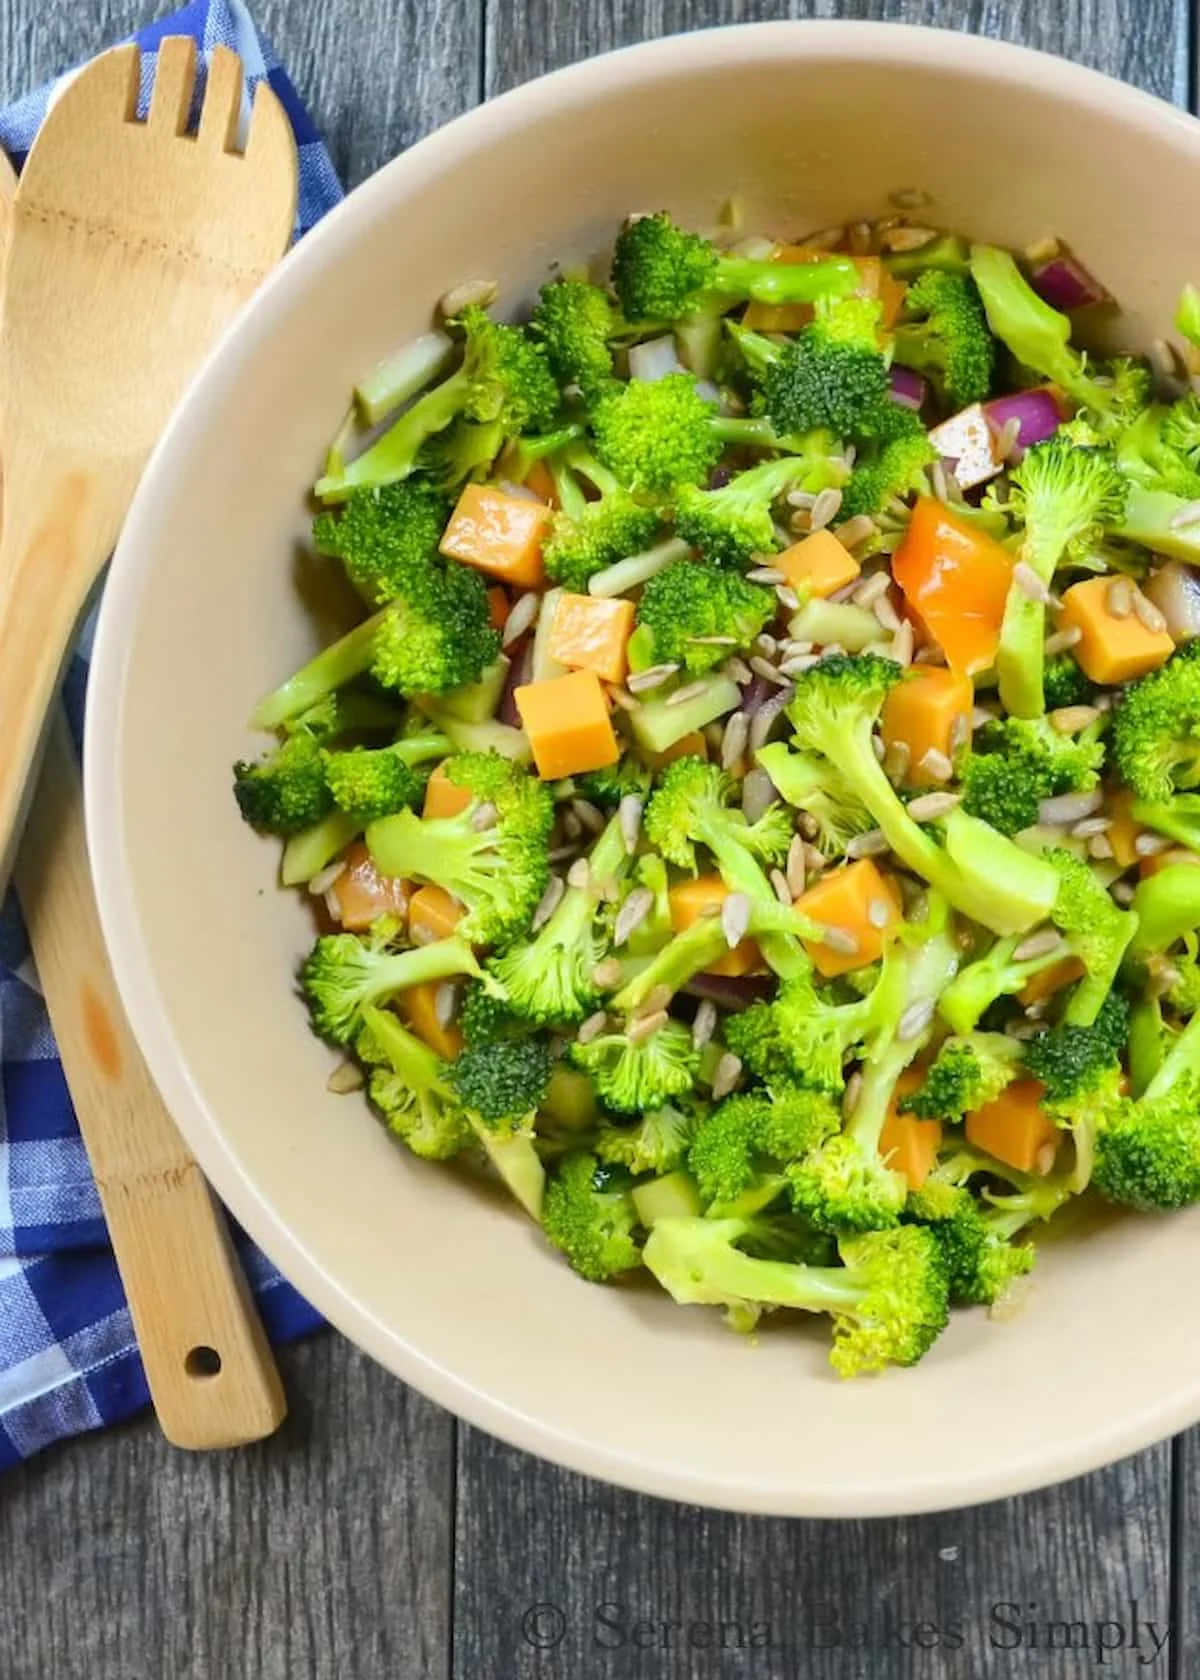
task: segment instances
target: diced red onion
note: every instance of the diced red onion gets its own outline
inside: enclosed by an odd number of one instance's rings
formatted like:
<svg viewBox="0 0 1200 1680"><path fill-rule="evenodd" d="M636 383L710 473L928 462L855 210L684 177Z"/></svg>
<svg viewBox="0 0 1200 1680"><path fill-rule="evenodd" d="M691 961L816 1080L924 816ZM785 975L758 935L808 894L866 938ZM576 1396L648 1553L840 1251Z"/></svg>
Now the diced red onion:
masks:
<svg viewBox="0 0 1200 1680"><path fill-rule="evenodd" d="M672 373L682 371L682 365L678 358L674 336L664 336L630 347L628 354L630 379L646 382L655 382Z"/></svg>
<svg viewBox="0 0 1200 1680"><path fill-rule="evenodd" d="M779 686L756 674L750 682L742 686L741 710L752 718L762 705L770 696L779 692Z"/></svg>
<svg viewBox="0 0 1200 1680"><path fill-rule="evenodd" d="M771 976L723 976L700 973L693 977L683 988L684 992L693 997L706 998L730 1012L742 1012L755 1002L770 997L776 983Z"/></svg>
<svg viewBox="0 0 1200 1680"><path fill-rule="evenodd" d="M1098 304L1112 302L1111 294L1079 261L1066 251L1060 250L1055 256L1034 268L1031 277L1031 284L1040 297L1054 308L1068 313Z"/></svg>
<svg viewBox="0 0 1200 1680"><path fill-rule="evenodd" d="M1053 436L1061 422L1061 414L1054 394L1043 386L996 398L985 405L985 413L994 432L999 434L1014 417L1019 423L1016 446L1009 456L1009 460L1018 460L1026 449Z"/></svg>
<svg viewBox="0 0 1200 1680"><path fill-rule="evenodd" d="M515 689L532 681L533 636L527 634L520 642L507 650L510 657L510 666L498 706L496 716L499 722L518 729L522 728L522 722L515 700Z"/></svg>
<svg viewBox="0 0 1200 1680"><path fill-rule="evenodd" d="M914 371L896 364L890 370L891 399L917 413L923 407L928 389L926 380Z"/></svg>

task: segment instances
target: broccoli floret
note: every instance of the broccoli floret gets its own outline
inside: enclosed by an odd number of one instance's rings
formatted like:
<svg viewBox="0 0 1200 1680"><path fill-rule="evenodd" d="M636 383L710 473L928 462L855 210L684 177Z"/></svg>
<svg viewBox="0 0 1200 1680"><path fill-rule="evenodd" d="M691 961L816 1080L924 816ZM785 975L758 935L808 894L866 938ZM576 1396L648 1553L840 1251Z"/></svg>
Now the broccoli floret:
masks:
<svg viewBox="0 0 1200 1680"><path fill-rule="evenodd" d="M823 297L848 294L860 283L853 261L836 255L808 265L785 265L724 255L705 238L680 228L664 211L632 220L618 237L614 252L612 278L623 312L630 321L671 323L703 311L719 311L745 299L768 304L811 303Z"/></svg>
<svg viewBox="0 0 1200 1680"><path fill-rule="evenodd" d="M1067 939L1072 954L1082 963L1086 973L1073 990L1065 1008L1064 1019L1069 1025L1089 1027L1095 1023L1110 994L1121 963L1137 927L1136 916L1118 907L1091 867L1064 849L1054 848L1043 854L1059 873L1060 883L1052 918Z"/></svg>
<svg viewBox="0 0 1200 1680"><path fill-rule="evenodd" d="M1000 248L978 245L971 252L971 273L980 293L992 333L1004 343L1018 363L1064 391L1071 400L1090 412L1098 424L1120 427L1149 400L1149 380L1144 368L1127 365L1108 378L1094 376L1089 370L1086 355L1070 346L1071 321L1039 297L1021 272L1011 254Z"/></svg>
<svg viewBox="0 0 1200 1680"><path fill-rule="evenodd" d="M1083 704L1090 704L1096 696L1096 689L1072 655L1068 652L1052 656L1045 660L1043 675L1043 692L1047 711Z"/></svg>
<svg viewBox="0 0 1200 1680"><path fill-rule="evenodd" d="M407 592L414 576L423 576L431 566L440 569L437 551L451 508L438 489L415 480L354 492L339 513L323 512L313 522L313 540L318 552L341 560L351 584L370 606L377 607Z"/></svg>
<svg viewBox="0 0 1200 1680"><path fill-rule="evenodd" d="M940 1015L953 1032L962 1035L971 1034L999 999L1020 993L1029 981L1044 970L1062 963L1067 955L1066 942L1030 957L1017 958L1016 954L1026 937L1022 933L998 938L985 953L962 968L942 994L938 1006Z"/></svg>
<svg viewBox="0 0 1200 1680"><path fill-rule="evenodd" d="M699 1123L686 1157L705 1204L725 1212L750 1213L773 1202L788 1186L783 1169L829 1139L840 1127L840 1113L826 1094L796 1086L779 1086L769 1092L736 1095L726 1099Z"/></svg>
<svg viewBox="0 0 1200 1680"><path fill-rule="evenodd" d="M618 806L623 798L629 795L643 800L649 792L653 778L651 770L627 752L614 764L573 778L575 790L581 796L603 807Z"/></svg>
<svg viewBox="0 0 1200 1680"><path fill-rule="evenodd" d="M893 400L875 419L872 439L861 450L843 494L840 516L846 520L864 514L873 516L882 512L893 498L904 499L927 489L927 469L940 458L918 416Z"/></svg>
<svg viewBox="0 0 1200 1680"><path fill-rule="evenodd" d="M234 792L243 819L259 831L280 835L296 834L324 818L332 808L333 799L327 779L325 758L313 735L296 733L288 738L260 763L240 761L234 765Z"/></svg>
<svg viewBox="0 0 1200 1680"><path fill-rule="evenodd" d="M573 450L552 469L560 506L542 552L548 577L576 593L586 593L591 577L618 562L646 550L653 541L661 522L657 510L640 505L618 482L615 476L583 451ZM597 499L588 499L579 485L582 478L600 493Z"/></svg>
<svg viewBox="0 0 1200 1680"><path fill-rule="evenodd" d="M1073 738L1056 730L1043 718L1030 719L1008 718L984 725L975 735L973 749L965 754L959 766L964 809L1009 836L1037 824L1040 800L1069 792L1088 791L1097 785L1104 758L1104 743L1094 725Z"/></svg>
<svg viewBox="0 0 1200 1680"><path fill-rule="evenodd" d="M602 1123L595 1140L596 1155L603 1163L622 1166L636 1176L648 1174L662 1175L678 1169L686 1158L695 1123L694 1116L669 1105L649 1112L631 1124Z"/></svg>
<svg viewBox="0 0 1200 1680"><path fill-rule="evenodd" d="M1091 1025L1078 1025L1065 1019L1027 1042L1023 1047L1023 1058L1028 1069L1045 1086L1045 1103L1049 1109L1064 1110L1099 1091L1119 1065L1129 1032L1129 1006L1116 992L1108 994Z"/></svg>
<svg viewBox="0 0 1200 1680"><path fill-rule="evenodd" d="M463 753L445 761L448 780L472 794L471 804L455 817L422 819L408 809L369 824L366 835L368 849L381 873L435 884L461 900L467 909L459 928L464 939L479 944L504 944L524 934L550 878L547 847L553 820L553 800L547 787L519 766L497 754Z"/></svg>
<svg viewBox="0 0 1200 1680"><path fill-rule="evenodd" d="M320 479L315 487L316 496L327 502L345 501L355 489L383 487L408 477L415 469L424 444L461 417L490 428L494 454L507 438L552 425L559 408L559 394L544 348L520 327L497 323L481 308L472 305L463 311L457 323L464 335L463 364L454 374L417 399L373 445L339 472Z"/></svg>
<svg viewBox="0 0 1200 1680"><path fill-rule="evenodd" d="M889 989L879 982L864 996L840 1001L831 988L818 988L811 973L801 973L782 982L773 999L754 1002L746 1010L731 1016L724 1026L725 1042L750 1070L769 1083L779 1080L795 1081L835 1095L843 1089L845 1063L863 1056L867 1041L880 1023L880 1013L889 1000ZM886 962L900 960L892 947Z"/></svg>
<svg viewBox="0 0 1200 1680"><path fill-rule="evenodd" d="M584 885L568 887L559 904L529 944L512 945L492 961L491 970L507 994L510 1009L533 1025L566 1027L580 1023L598 1007L602 994L594 979L594 971L607 953L612 931L612 912L600 892L611 882L621 880L630 864L619 819L614 818L598 839L590 857L589 881Z"/></svg>
<svg viewBox="0 0 1200 1680"><path fill-rule="evenodd" d="M1166 664L1130 686L1115 713L1112 736L1113 757L1119 774L1141 802L1167 811L1181 795L1200 786L1200 660L1183 649Z"/></svg>
<svg viewBox="0 0 1200 1680"><path fill-rule="evenodd" d="M1011 508L1023 525L1022 561L1048 590L1063 559L1078 556L1107 529L1120 525L1128 492L1109 449L1083 448L1058 435L1032 447L1011 474ZM1015 580L1010 590L995 661L1001 700L1012 717L1035 718L1045 712L1044 677L1045 604Z"/></svg>
<svg viewBox="0 0 1200 1680"><path fill-rule="evenodd" d="M635 670L666 663L677 664L691 677L707 674L725 661L730 654L749 647L778 610L774 591L750 582L734 571L706 563L679 560L649 579L637 608L637 626L629 642L629 662Z"/></svg>
<svg viewBox="0 0 1200 1680"><path fill-rule="evenodd" d="M767 461L735 476L726 485L712 491L685 484L675 499L675 525L678 535L710 561L730 568L749 564L757 554L773 553L779 547L771 508L779 498L804 481L809 467L801 454ZM827 451L821 448L818 458L823 466Z"/></svg>
<svg viewBox="0 0 1200 1680"><path fill-rule="evenodd" d="M598 402L593 415L597 450L601 460L630 491L665 497L687 484L700 485L721 456L724 443L715 422L716 405L700 394L691 375L674 372L655 382L636 381L617 387Z"/></svg>
<svg viewBox="0 0 1200 1680"><path fill-rule="evenodd" d="M629 1037L627 1033L604 1033L584 1043L574 1041L568 1048L568 1060L590 1076L601 1100L618 1114L639 1115L664 1106L693 1090L700 1065L699 1051L694 1047L690 1029L679 1021L669 1019L649 1036Z"/></svg>
<svg viewBox="0 0 1200 1680"><path fill-rule="evenodd" d="M318 938L301 969L301 987L309 1008L315 1032L333 1044L350 1044L358 1034L364 1007L379 1004L411 986L466 975L482 979L482 972L467 941L453 936L410 951L390 949L378 940L362 939L348 932Z"/></svg>
<svg viewBox="0 0 1200 1680"><path fill-rule="evenodd" d="M1117 463L1124 477L1132 483L1188 501L1200 494L1200 460L1196 446L1200 436L1200 404L1193 393L1173 405L1153 404L1145 409L1119 437L1116 447Z"/></svg>
<svg viewBox="0 0 1200 1680"><path fill-rule="evenodd" d="M432 732L426 736L412 736L380 749L353 748L347 751L325 753L325 772L336 807L364 823L421 803L428 778L428 762L445 756L450 747L447 737Z"/></svg>
<svg viewBox="0 0 1200 1680"><path fill-rule="evenodd" d="M910 286L904 298L904 318L894 331L894 360L931 378L944 402L956 410L988 398L995 370L996 348L976 285L967 275L930 269Z"/></svg>
<svg viewBox="0 0 1200 1680"><path fill-rule="evenodd" d="M962 913L996 932L1023 931L1047 915L1057 892L1057 879L1051 866L1021 851L1014 843L960 809L950 812L943 824L945 844L941 847L909 816L875 754L874 733L886 696L903 675L900 667L885 658L866 653L857 657L831 655L798 676L788 712L796 731L795 744L835 766L838 780L870 811L894 853Z"/></svg>
<svg viewBox="0 0 1200 1680"><path fill-rule="evenodd" d="M815 755L793 751L784 742L773 742L756 752L756 762L766 773L782 799L802 812L817 827L813 842L826 857L841 857L851 839L875 828L875 819L840 777L836 765Z"/></svg>
<svg viewBox="0 0 1200 1680"><path fill-rule="evenodd" d="M457 1016L457 1023L466 1045L472 1048L529 1036L531 1032L530 1024L513 1011L506 1000L499 996L485 984L471 982L464 986Z"/></svg>
<svg viewBox="0 0 1200 1680"><path fill-rule="evenodd" d="M1111 1102L1101 1120L1096 1137L1093 1182L1110 1200L1147 1212L1173 1211L1200 1201L1200 1016L1196 1016L1176 1039L1140 1100Z"/></svg>
<svg viewBox="0 0 1200 1680"><path fill-rule="evenodd" d="M752 1324L759 1311L780 1307L831 1314L835 1334L830 1362L841 1377L861 1375L893 1365L910 1366L921 1360L948 1321L948 1279L941 1251L931 1234L915 1226L839 1241L839 1267L813 1267L751 1257L737 1247L751 1227L750 1221L733 1219L673 1218L655 1224L643 1251L644 1263L677 1303L721 1305L736 1324Z"/></svg>
<svg viewBox="0 0 1200 1680"><path fill-rule="evenodd" d="M921 1119L955 1123L994 1100L1017 1075L1022 1048L1018 1042L1002 1034L975 1033L960 1037L951 1037L944 1042L918 1090L900 1102L900 1111L914 1113Z"/></svg>
<svg viewBox="0 0 1200 1680"><path fill-rule="evenodd" d="M1172 864L1139 881L1130 908L1139 925L1129 949L1131 957L1142 959L1160 953L1165 953L1200 927L1200 875L1191 864ZM1188 939L1189 950L1194 950L1196 941ZM1172 962L1180 960L1173 955Z"/></svg>
<svg viewBox="0 0 1200 1680"><path fill-rule="evenodd" d="M947 1266L952 1304L961 1305L990 1305L1003 1298L1017 1280L1029 1274L1035 1262L1035 1250L1029 1242L1018 1244L1013 1240L1033 1222L1049 1220L1071 1193L1064 1180L1039 1178L1019 1173L960 1148L944 1162L939 1162L921 1190L909 1197L906 1216L929 1230L939 1244ZM968 1182L972 1177L993 1179L999 1171L1012 1186L1000 1192L973 1189Z"/></svg>
<svg viewBox="0 0 1200 1680"><path fill-rule="evenodd" d="M551 1243L565 1255L573 1269L589 1281L602 1282L636 1267L641 1261L636 1237L637 1218L628 1190L592 1154L577 1152L565 1157L555 1175L548 1181L542 1213L543 1230Z"/></svg>
<svg viewBox="0 0 1200 1680"><path fill-rule="evenodd" d="M551 367L561 386L576 385L587 401L595 400L615 376L611 343L626 327L605 291L583 279L562 277L542 287L530 324L533 335L543 343Z"/></svg>
<svg viewBox="0 0 1200 1680"><path fill-rule="evenodd" d="M471 1130L456 1097L441 1076L439 1059L429 1047L404 1028L392 1012L367 1006L362 1012L363 1027L355 1046L359 1056L368 1066L368 1096L392 1132L399 1136L413 1153L425 1159L446 1160L459 1153L471 1139Z"/></svg>
<svg viewBox="0 0 1200 1680"><path fill-rule="evenodd" d="M802 435L822 428L839 438L870 439L890 418L891 401L887 363L879 347L879 304L871 300L851 298L819 308L814 322L784 344L741 330L734 336L740 351L761 382L760 404L779 435Z"/></svg>
<svg viewBox="0 0 1200 1680"><path fill-rule="evenodd" d="M531 1127L532 1117L547 1094L552 1064L548 1047L539 1040L522 1039L466 1047L454 1061L442 1065L442 1076L455 1092L464 1109L479 1119L485 1127L502 1134Z"/></svg>

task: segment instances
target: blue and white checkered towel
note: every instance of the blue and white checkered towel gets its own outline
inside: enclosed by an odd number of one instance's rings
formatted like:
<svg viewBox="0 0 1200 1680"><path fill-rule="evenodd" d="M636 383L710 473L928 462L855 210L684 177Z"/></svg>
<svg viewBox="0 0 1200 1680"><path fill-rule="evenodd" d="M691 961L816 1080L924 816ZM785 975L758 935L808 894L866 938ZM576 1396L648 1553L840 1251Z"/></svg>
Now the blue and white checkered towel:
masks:
<svg viewBox="0 0 1200 1680"><path fill-rule="evenodd" d="M56 1440L126 1418L149 1403L146 1381L85 1151L78 1131L16 901L10 896L0 911L0 1470ZM192 34L205 56L222 43L239 52L251 87L266 78L293 121L301 171L296 235L300 236L343 196L329 156L296 91L240 0L194 0L191 5L135 35L143 51L143 85L150 86L157 44L167 35ZM317 1314L248 1242L239 1245L270 1338L290 1340L321 1324ZM58 86L55 82L0 111L0 143L19 168ZM77 741L81 732L90 640L90 625L70 666L64 695Z"/></svg>

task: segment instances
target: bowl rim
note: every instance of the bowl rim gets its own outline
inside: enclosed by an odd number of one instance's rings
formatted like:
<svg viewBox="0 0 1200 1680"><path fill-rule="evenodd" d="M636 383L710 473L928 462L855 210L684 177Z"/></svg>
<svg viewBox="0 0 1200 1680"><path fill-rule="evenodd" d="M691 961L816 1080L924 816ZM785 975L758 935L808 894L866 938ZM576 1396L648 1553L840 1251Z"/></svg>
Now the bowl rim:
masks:
<svg viewBox="0 0 1200 1680"><path fill-rule="evenodd" d="M1187 112L1102 72L1026 46L924 26L863 21L785 20L722 26L626 46L542 75L466 112L425 137L360 184L292 249L204 362L151 455L128 515L105 589L93 648L84 747L86 815L90 855L106 944L124 1006L148 1067L189 1146L217 1194L283 1273L334 1326L396 1376L472 1425L561 1467L651 1496L747 1514L812 1518L892 1517L959 1508L1027 1492L1101 1468L1200 1421L1200 1381L1133 1417L1048 1448L1033 1440L1022 1459L945 1478L931 1476L879 1492L856 1485L814 1496L795 1484L753 1485L706 1470L676 1468L551 1425L491 1397L387 1326L320 1264L275 1210L268 1189L246 1175L231 1152L224 1128L190 1078L155 983L124 844L119 745L129 630L155 559L156 504L193 427L205 425L206 398L248 346L271 333L276 302L301 286L351 224L374 216L414 178L451 165L458 155L486 143L489 134L616 87L689 75L717 64L725 71L783 56L913 63L995 83L1017 82L1196 151L1200 161L1200 123Z"/></svg>

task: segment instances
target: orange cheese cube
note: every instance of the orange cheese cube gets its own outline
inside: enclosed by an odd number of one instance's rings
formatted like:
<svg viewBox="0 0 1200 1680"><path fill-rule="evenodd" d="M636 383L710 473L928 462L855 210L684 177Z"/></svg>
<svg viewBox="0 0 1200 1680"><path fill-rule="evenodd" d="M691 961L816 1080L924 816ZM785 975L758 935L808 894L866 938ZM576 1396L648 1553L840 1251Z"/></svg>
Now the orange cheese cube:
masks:
<svg viewBox="0 0 1200 1680"><path fill-rule="evenodd" d="M440 764L433 771L426 785L423 808L423 818L447 818L457 816L472 804L472 794L450 780L445 764Z"/></svg>
<svg viewBox="0 0 1200 1680"><path fill-rule="evenodd" d="M1135 843L1144 829L1133 816L1133 794L1127 790L1121 790L1110 798L1105 812L1111 820L1107 835L1116 863L1124 870L1140 860Z"/></svg>
<svg viewBox="0 0 1200 1680"><path fill-rule="evenodd" d="M793 544L781 553L771 557L771 565L785 575L790 585L800 593L818 597L828 597L852 582L859 576L861 566L832 532L823 528Z"/></svg>
<svg viewBox="0 0 1200 1680"><path fill-rule="evenodd" d="M524 480L524 486L542 502L552 507L557 505L557 496L553 477L544 460L539 459L534 462Z"/></svg>
<svg viewBox="0 0 1200 1680"><path fill-rule="evenodd" d="M672 930L678 934L702 917L718 915L729 890L720 876L716 873L682 881L669 890ZM763 965L759 948L753 939L744 939L705 971L716 975L738 977L761 969Z"/></svg>
<svg viewBox="0 0 1200 1680"><path fill-rule="evenodd" d="M1083 976L1086 971L1083 963L1076 956L1068 956L1042 970L1027 981L1017 996L1024 1008L1042 1001Z"/></svg>
<svg viewBox="0 0 1200 1680"><path fill-rule="evenodd" d="M599 678L593 671L581 671L516 688L514 697L539 775L543 780L555 780L615 764L621 753L609 714L609 704Z"/></svg>
<svg viewBox="0 0 1200 1680"><path fill-rule="evenodd" d="M508 583L523 588L538 588L545 582L541 548L553 514L545 504L480 484L466 485L441 539L440 552Z"/></svg>
<svg viewBox="0 0 1200 1680"><path fill-rule="evenodd" d="M1174 652L1174 641L1166 630L1150 630L1133 610L1121 617L1110 610L1108 599L1112 578L1096 576L1074 585L1065 592L1058 620L1059 631L1078 629L1082 638L1071 651L1090 681L1100 684L1118 684L1133 680L1161 666Z"/></svg>
<svg viewBox="0 0 1200 1680"><path fill-rule="evenodd" d="M413 945L426 945L453 935L464 913L463 905L439 886L426 884L413 893L409 905L409 934Z"/></svg>
<svg viewBox="0 0 1200 1680"><path fill-rule="evenodd" d="M969 738L974 693L971 677L944 667L914 667L912 674L892 687L885 702L881 722L885 747L903 746L908 749L906 780L910 786L928 786L943 780L921 765L926 753L934 752L952 761L958 745Z"/></svg>
<svg viewBox="0 0 1200 1680"><path fill-rule="evenodd" d="M652 770L659 770L680 758L687 757L707 758L708 744L704 735L700 730L695 730L682 737L671 746L661 752L654 752L641 748L641 757Z"/></svg>
<svg viewBox="0 0 1200 1680"><path fill-rule="evenodd" d="M1020 1171L1045 1174L1052 1169L1061 1138L1059 1130L1039 1104L1044 1088L1037 1080L1017 1080L989 1104L967 1116L965 1129L968 1141L977 1148Z"/></svg>
<svg viewBox="0 0 1200 1680"><path fill-rule="evenodd" d="M880 958L888 930L899 920L901 914L894 886L885 878L871 858L865 858L830 871L796 901L796 908L811 919L843 933L855 942L853 951L837 949L832 944L814 941L806 942L807 951L819 973L829 978L872 964Z"/></svg>
<svg viewBox="0 0 1200 1680"><path fill-rule="evenodd" d="M444 1025L438 1018L437 1001L440 983L426 982L408 989L398 997L399 1010L415 1035L427 1044L444 1060L454 1060L461 1052L463 1045L462 1034L455 1024Z"/></svg>
<svg viewBox="0 0 1200 1680"><path fill-rule="evenodd" d="M402 878L380 874L362 841L356 841L344 855L345 868L332 884L330 891L337 906L341 925L349 931L363 931L382 915L405 917L409 909L410 884Z"/></svg>
<svg viewBox="0 0 1200 1680"><path fill-rule="evenodd" d="M547 649L550 658L569 668L593 671L606 682L622 683L627 673L626 651L635 616L634 602L621 598L601 598L562 591L556 604Z"/></svg>
<svg viewBox="0 0 1200 1680"><path fill-rule="evenodd" d="M923 1083L924 1070L910 1067L900 1076L880 1135L879 1152L891 1169L904 1175L910 1191L919 1191L932 1170L941 1146L942 1130L940 1122L920 1119L913 1115L899 1112L899 1102L914 1092Z"/></svg>

